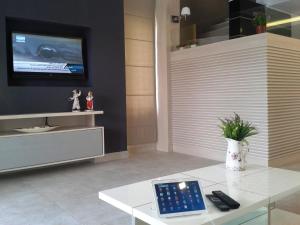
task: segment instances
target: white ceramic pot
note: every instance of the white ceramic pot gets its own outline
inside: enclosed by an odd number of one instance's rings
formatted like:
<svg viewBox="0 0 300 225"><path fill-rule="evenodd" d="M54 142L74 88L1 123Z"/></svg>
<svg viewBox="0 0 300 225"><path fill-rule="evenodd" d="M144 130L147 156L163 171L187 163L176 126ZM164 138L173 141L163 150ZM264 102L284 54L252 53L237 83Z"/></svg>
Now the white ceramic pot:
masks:
<svg viewBox="0 0 300 225"><path fill-rule="evenodd" d="M243 145L241 142L231 139L226 139L228 143L227 153L226 160L226 168L236 171L240 171L245 170L246 162L245 157L246 159L246 153L247 151L243 149Z"/></svg>

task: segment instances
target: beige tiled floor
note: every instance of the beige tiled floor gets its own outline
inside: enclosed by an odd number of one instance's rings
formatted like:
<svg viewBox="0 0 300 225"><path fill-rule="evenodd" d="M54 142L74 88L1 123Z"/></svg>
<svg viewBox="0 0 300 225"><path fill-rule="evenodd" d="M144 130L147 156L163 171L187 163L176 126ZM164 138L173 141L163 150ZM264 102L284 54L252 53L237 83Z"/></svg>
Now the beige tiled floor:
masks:
<svg viewBox="0 0 300 225"><path fill-rule="evenodd" d="M173 153L164 153L152 152L150 153L141 153L132 155L129 159L94 164L89 162L80 164L49 168L41 170L29 171L25 173L13 174L0 177L0 225L131 225L131 219L129 216L101 201L97 197L98 191L114 187L160 176L211 165L218 162L205 159Z"/></svg>
<svg viewBox="0 0 300 225"><path fill-rule="evenodd" d="M148 152L150 153L137 153L131 156L127 159L95 164L89 162L78 164L51 168L1 176L0 177L0 225L131 225L131 219L128 215L118 210L99 200L97 196L98 191L151 178L211 165L218 163L218 162L180 154L170 153ZM300 192L288 198L284 201L278 202L277 207L300 214ZM285 168L300 171L300 163L291 165Z"/></svg>

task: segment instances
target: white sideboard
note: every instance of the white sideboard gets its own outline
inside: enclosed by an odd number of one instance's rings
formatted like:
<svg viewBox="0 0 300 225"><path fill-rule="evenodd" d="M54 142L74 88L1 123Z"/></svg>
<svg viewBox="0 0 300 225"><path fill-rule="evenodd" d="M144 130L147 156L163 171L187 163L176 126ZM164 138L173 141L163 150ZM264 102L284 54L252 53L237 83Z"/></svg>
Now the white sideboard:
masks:
<svg viewBox="0 0 300 225"><path fill-rule="evenodd" d="M90 111L88 112L73 112L51 113L34 114L12 115L6 115L0 116L0 173L52 165L83 160L98 158L104 156L104 127L95 126L95 116L104 114L104 111ZM52 131L36 133L19 133L13 129L32 127L45 125L58 126L58 128Z"/></svg>

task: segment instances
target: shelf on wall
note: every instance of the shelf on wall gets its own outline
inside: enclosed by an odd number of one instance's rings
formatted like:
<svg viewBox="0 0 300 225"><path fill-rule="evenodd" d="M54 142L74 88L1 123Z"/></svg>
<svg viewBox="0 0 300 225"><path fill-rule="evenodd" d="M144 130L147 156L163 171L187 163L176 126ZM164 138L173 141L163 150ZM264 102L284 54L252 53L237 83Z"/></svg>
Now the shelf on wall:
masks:
<svg viewBox="0 0 300 225"><path fill-rule="evenodd" d="M28 114L8 115L2 115L0 116L0 120L6 120L23 119L39 118L52 117L56 117L75 116L80 116L99 115L103 115L104 113L104 111L83 111L79 112L66 112L50 113L46 113Z"/></svg>
<svg viewBox="0 0 300 225"><path fill-rule="evenodd" d="M104 111L84 111L80 112L66 112L44 113L13 115L4 115L0 116L0 146L6 146L0 149L1 153L0 162L0 173L5 172L45 166L98 158L104 156L104 127L95 125L95 119L96 115L103 115ZM16 130L16 128L25 128L45 126L49 121L44 118L49 118L52 125L58 125L56 129L50 131L30 133L23 133Z"/></svg>

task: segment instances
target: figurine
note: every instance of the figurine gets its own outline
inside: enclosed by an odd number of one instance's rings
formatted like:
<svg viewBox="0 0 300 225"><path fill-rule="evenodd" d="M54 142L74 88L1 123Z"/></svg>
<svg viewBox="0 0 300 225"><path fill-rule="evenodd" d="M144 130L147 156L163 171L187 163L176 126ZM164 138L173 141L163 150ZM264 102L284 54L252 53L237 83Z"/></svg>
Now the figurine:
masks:
<svg viewBox="0 0 300 225"><path fill-rule="evenodd" d="M75 89L72 91L73 95L73 96L69 98L69 101L73 101L72 111L74 112L78 112L80 111L80 107L79 98L81 95L81 91L76 89Z"/></svg>
<svg viewBox="0 0 300 225"><path fill-rule="evenodd" d="M86 97L86 103L87 111L93 111L94 107L94 102L93 98L94 99L92 91L89 91L87 96Z"/></svg>

